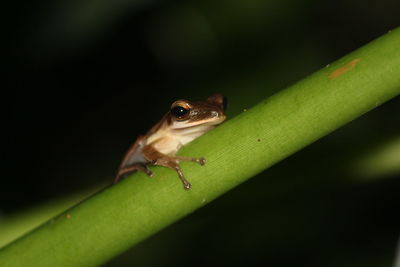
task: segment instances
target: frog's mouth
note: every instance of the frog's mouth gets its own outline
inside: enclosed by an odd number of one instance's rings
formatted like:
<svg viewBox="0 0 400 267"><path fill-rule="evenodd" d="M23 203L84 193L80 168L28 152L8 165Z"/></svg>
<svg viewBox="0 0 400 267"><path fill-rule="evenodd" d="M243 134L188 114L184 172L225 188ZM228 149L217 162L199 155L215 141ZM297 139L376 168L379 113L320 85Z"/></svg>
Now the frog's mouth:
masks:
<svg viewBox="0 0 400 267"><path fill-rule="evenodd" d="M214 113L217 113L213 116L206 115L202 118L199 116L194 117L189 120L183 121L177 121L172 124L174 124L172 128L178 130L189 129L197 127L202 128L202 126L208 127L209 126L215 126L222 123L224 121L225 121L226 117L224 114L220 114L216 112Z"/></svg>

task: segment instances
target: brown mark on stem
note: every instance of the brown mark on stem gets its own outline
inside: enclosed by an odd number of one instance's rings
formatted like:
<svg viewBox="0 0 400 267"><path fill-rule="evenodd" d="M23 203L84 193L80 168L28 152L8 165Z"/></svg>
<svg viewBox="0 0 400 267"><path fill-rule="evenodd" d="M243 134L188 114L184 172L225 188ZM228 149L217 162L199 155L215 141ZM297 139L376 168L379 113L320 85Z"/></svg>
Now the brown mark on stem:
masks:
<svg viewBox="0 0 400 267"><path fill-rule="evenodd" d="M339 77L345 73L353 69L361 60L360 58L355 58L357 59L354 59L342 67L341 67L330 73L329 78L331 79L335 79Z"/></svg>

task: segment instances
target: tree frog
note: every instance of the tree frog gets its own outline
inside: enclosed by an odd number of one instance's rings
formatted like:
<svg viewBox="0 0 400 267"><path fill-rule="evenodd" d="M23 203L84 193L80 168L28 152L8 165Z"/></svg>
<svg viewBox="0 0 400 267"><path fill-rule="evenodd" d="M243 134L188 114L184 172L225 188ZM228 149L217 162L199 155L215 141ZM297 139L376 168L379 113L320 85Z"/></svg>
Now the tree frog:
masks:
<svg viewBox="0 0 400 267"><path fill-rule="evenodd" d="M171 104L170 111L165 114L160 121L149 130L145 135L139 136L127 152L120 165L114 182L116 183L122 178L135 171L143 171L149 176L153 176L153 172L148 169L148 165L155 165L167 167L175 170L183 184L184 189L189 190L191 186L190 182L186 179L179 164L182 161L188 161L195 162L201 165L205 165L205 159L188 157L175 156L179 149L183 146L219 125L226 119L225 111L227 104L226 98L221 94L212 94L206 101L198 101L178 100Z"/></svg>

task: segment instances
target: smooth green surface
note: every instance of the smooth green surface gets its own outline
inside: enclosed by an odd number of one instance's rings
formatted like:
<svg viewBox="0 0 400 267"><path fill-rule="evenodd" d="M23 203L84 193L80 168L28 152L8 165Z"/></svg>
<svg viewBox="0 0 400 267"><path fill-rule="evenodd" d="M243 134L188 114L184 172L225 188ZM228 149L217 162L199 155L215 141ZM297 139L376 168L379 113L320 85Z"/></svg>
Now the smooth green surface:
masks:
<svg viewBox="0 0 400 267"><path fill-rule="evenodd" d="M39 226L44 222L59 214L62 211L76 204L99 190L100 186L97 186L89 190L85 190L79 193L74 194L61 198L52 200L23 210L23 211L12 214L4 215L0 217L0 248L27 232Z"/></svg>
<svg viewBox="0 0 400 267"><path fill-rule="evenodd" d="M164 168L154 168L155 176L151 179L140 173L100 192L8 246L0 250L0 266L91 266L101 264L163 228L211 201L220 195L270 166L302 148L400 93L400 30L397 29L347 56L289 88L265 100L253 108L232 119L182 150L181 154L193 156L204 156L209 162L203 167L190 163L182 163L187 178L192 182L193 188L189 191L184 191L175 173Z"/></svg>

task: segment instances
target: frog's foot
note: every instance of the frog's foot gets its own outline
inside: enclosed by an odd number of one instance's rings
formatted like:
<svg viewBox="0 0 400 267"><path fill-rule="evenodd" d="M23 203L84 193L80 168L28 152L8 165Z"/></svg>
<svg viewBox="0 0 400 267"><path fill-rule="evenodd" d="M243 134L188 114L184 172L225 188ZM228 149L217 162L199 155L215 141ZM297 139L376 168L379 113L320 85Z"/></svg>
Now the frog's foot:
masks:
<svg viewBox="0 0 400 267"><path fill-rule="evenodd" d="M148 166L144 164L136 163L137 164L130 165L119 170L114 181L114 183L116 183L123 178L132 173L136 171L141 171L145 172L148 176L152 177L153 176L153 172L149 170Z"/></svg>

